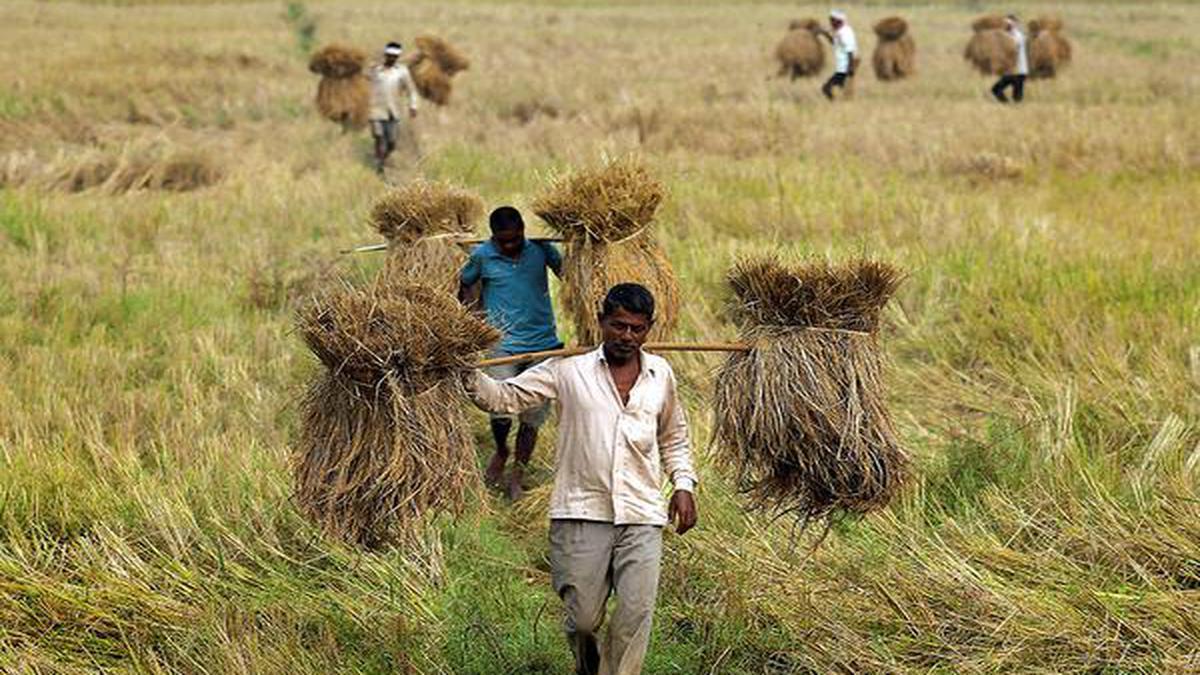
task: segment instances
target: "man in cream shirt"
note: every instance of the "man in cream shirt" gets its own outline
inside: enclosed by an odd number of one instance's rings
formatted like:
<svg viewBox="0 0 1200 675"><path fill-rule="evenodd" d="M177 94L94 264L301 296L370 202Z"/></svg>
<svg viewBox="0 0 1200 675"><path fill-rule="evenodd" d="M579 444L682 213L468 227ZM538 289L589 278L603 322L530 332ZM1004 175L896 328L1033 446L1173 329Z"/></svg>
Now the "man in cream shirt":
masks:
<svg viewBox="0 0 1200 675"><path fill-rule="evenodd" d="M1005 95L1005 90L1010 87L1012 91L1011 101L1017 103L1023 102L1024 92L1024 86L1029 70L1027 43L1026 37L1020 26L1018 18L1010 13L1005 20L1005 29L1016 45L1017 59L1014 72L1005 74L996 82L991 91L994 97L1001 103L1007 103L1011 100Z"/></svg>
<svg viewBox="0 0 1200 675"><path fill-rule="evenodd" d="M477 406L495 413L516 414L550 400L558 403L559 423L554 486L550 504L550 555L553 587L566 605L565 629L579 675L634 675L640 673L648 645L657 591L662 549L662 527L673 521L680 535L694 526L698 517L692 493L696 483L683 404L678 398L674 373L666 360L641 350L654 320L654 300L648 289L636 284L620 284L609 290L599 317L604 343L598 348L580 356L548 360L510 379L499 382L479 372L469 386ZM597 639L610 592L618 601L603 643ZM663 472L675 486L668 507L662 503Z"/></svg>
<svg viewBox="0 0 1200 675"><path fill-rule="evenodd" d="M835 72L822 88L822 92L828 100L833 100L833 87L840 87L845 93L849 78L854 76L857 64L857 43L855 33L848 23L846 14L838 10L832 10L829 15L832 34L827 34L833 45L835 61Z"/></svg>
<svg viewBox="0 0 1200 675"><path fill-rule="evenodd" d="M403 49L398 42L388 42L383 53L383 63L373 65L368 72L370 87L370 104L368 117L375 145L376 170L382 175L388 155L395 149L398 123L402 115L398 97L402 90L408 97L408 117L415 117L417 113L417 91L407 66L398 61Z"/></svg>

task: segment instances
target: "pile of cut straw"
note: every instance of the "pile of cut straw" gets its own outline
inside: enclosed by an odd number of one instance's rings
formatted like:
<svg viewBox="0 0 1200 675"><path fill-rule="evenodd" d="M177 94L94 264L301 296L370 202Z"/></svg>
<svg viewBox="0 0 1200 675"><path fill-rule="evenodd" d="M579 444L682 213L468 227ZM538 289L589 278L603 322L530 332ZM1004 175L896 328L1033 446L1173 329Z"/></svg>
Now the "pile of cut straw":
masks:
<svg viewBox="0 0 1200 675"><path fill-rule="evenodd" d="M1062 19L1046 16L1029 21L1030 36L1029 53L1030 77L1037 79L1047 79L1056 77L1057 73L1072 61L1073 51L1071 43L1061 34L1064 26Z"/></svg>
<svg viewBox="0 0 1200 675"><path fill-rule="evenodd" d="M884 396L883 359L877 340L881 311L902 280L898 270L884 263L862 260L836 266L821 261L788 268L772 258L740 262L728 276L735 298L730 309L751 351L729 355L718 376L714 400L716 444L720 463L736 472L740 488L748 495L751 505L771 512L795 514L804 522L851 513L866 513L885 506L897 492L905 478L909 458L897 443Z"/></svg>
<svg viewBox="0 0 1200 675"><path fill-rule="evenodd" d="M437 513L458 511L479 487L473 439L464 414L465 395L461 378L499 337L498 332L465 310L451 295L421 285L380 280L361 288L342 281L318 295L298 314L298 328L309 348L326 368L312 383L302 403L302 427L293 463L297 504L327 535L372 549L397 541Z"/></svg>
<svg viewBox="0 0 1200 675"><path fill-rule="evenodd" d="M415 38L416 50L411 57L406 60L416 86L422 97L438 105L447 105L453 88L451 78L456 74L469 68L470 62L459 50L441 38L429 35L424 35Z"/></svg>
<svg viewBox="0 0 1200 675"><path fill-rule="evenodd" d="M790 21L788 31L775 48L775 57L779 64L778 77L788 76L792 80L802 77L809 77L819 74L824 67L825 61L825 51L818 37L824 31L820 23L814 18Z"/></svg>
<svg viewBox="0 0 1200 675"><path fill-rule="evenodd" d="M389 242L388 255L383 274L393 280L405 279L421 282L452 293L456 290L459 272L467 257L462 247L456 243L457 239L473 232L475 224L484 214L483 201L475 194L447 183L418 179L390 191L377 201L371 211L371 222Z"/></svg>
<svg viewBox="0 0 1200 675"><path fill-rule="evenodd" d="M999 75L1010 74L1017 68L1017 44L1005 30L1005 18L1001 16L989 15L978 19L972 23L973 34L964 51L964 58L983 75Z"/></svg>
<svg viewBox="0 0 1200 675"><path fill-rule="evenodd" d="M639 283L650 290L656 300L656 322L651 334L651 340L663 340L673 332L677 320L680 302L677 280L663 250L649 228L664 195L664 186L632 159L613 160L598 169L581 171L556 181L549 191L533 202L534 212L565 239L566 251L563 274L563 302L574 323L577 340L585 344L595 344L601 341L597 319L603 299L612 286L626 282Z"/></svg>
<svg viewBox="0 0 1200 675"><path fill-rule="evenodd" d="M352 47L334 44L325 47L313 54L309 63L309 70L322 76L317 90L316 105L320 114L330 120L340 123L345 129L360 128L366 126L369 109L369 84L363 72L367 59L365 53Z"/></svg>
<svg viewBox="0 0 1200 675"><path fill-rule="evenodd" d="M882 19L873 26L878 39L872 58L873 68L877 78L882 81L893 81L911 76L915 71L915 44L906 21L902 17L895 16Z"/></svg>

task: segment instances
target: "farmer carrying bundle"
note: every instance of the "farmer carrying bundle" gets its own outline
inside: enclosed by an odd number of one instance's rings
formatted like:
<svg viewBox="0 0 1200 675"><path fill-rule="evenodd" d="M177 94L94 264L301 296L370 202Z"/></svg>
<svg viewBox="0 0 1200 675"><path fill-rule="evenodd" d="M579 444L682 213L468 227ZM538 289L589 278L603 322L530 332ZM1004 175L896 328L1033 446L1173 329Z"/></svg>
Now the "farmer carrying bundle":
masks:
<svg viewBox="0 0 1200 675"><path fill-rule="evenodd" d="M872 63L877 79L884 81L893 81L911 76L915 71L915 44L906 21L902 17L894 16L880 20L873 27L878 39L872 58Z"/></svg>
<svg viewBox="0 0 1200 675"><path fill-rule="evenodd" d="M1005 90L1011 89L1011 102L1022 102L1024 95L1024 85L1029 72L1029 61L1025 35L1015 14L1004 17L985 16L973 22L974 35L968 43L963 56L983 75L998 75L999 79L991 89L992 95L1001 103L1008 103L1010 99ZM995 27L998 21L1001 27Z"/></svg>
<svg viewBox="0 0 1200 675"><path fill-rule="evenodd" d="M885 506L905 479L908 459L895 438L884 395L883 360L877 339L881 311L900 283L901 273L887 264L863 260L839 265L817 262L789 268L772 259L742 261L728 276L735 297L730 308L749 351L730 354L716 379L714 435L720 463L732 469L752 505L771 512L795 514L803 522L850 513L866 513Z"/></svg>
<svg viewBox="0 0 1200 675"><path fill-rule="evenodd" d="M417 284L392 282L383 277L368 287L355 287L343 282L319 294L298 315L298 328L308 347L326 368L311 384L301 406L301 433L293 461L297 504L329 536L372 549L398 540L436 513L457 512L477 489L474 441L464 414L463 376L498 337L498 332L465 310L450 294Z"/></svg>
<svg viewBox="0 0 1200 675"><path fill-rule="evenodd" d="M575 325L577 341L593 345L601 339L595 319L608 289L621 282L639 283L649 289L657 301L658 315L651 338L657 340L669 335L675 329L680 301L677 281L669 262L650 228L664 193L663 185L638 164L630 160L615 160L598 169L581 171L559 180L533 204L534 212L565 239L566 255L563 267L563 302Z"/></svg>
<svg viewBox="0 0 1200 675"><path fill-rule="evenodd" d="M345 130L362 128L367 123L370 100L370 88L367 79L363 73L367 58L361 50L341 45L331 44L314 53L309 62L309 71L321 75L315 102L320 114L330 120L340 123Z"/></svg>
<svg viewBox="0 0 1200 675"><path fill-rule="evenodd" d="M429 285L448 293L454 293L458 287L459 270L468 258L457 240L471 234L484 209L482 200L473 193L448 183L417 179L390 191L375 203L370 214L370 221L388 241L388 254L383 273L391 279L405 279Z"/></svg>
<svg viewBox="0 0 1200 675"><path fill-rule="evenodd" d="M446 105L449 101L453 86L451 78L456 74L469 68L470 62L460 51L441 38L429 35L423 35L415 39L416 51L412 57L408 59L408 66L412 73L415 84L422 97L440 106Z"/></svg>
<svg viewBox="0 0 1200 675"><path fill-rule="evenodd" d="M370 91L370 107L369 116L374 144L377 173L383 175L388 156L395 150L399 128L403 120L415 118L417 114L417 88L406 65L398 61L403 49L399 42L391 41L383 49L383 62L372 66L369 71ZM401 105L399 98L403 93L408 99L406 108Z"/></svg>

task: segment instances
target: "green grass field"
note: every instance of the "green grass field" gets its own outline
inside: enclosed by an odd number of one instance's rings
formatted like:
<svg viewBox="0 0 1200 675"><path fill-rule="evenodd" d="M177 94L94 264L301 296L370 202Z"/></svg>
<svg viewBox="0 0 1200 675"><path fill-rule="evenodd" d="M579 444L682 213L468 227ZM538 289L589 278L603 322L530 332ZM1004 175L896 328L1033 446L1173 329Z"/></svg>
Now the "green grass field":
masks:
<svg viewBox="0 0 1200 675"><path fill-rule="evenodd" d="M474 59L444 110L426 106L415 124L422 155L397 158L393 181L415 174L455 181L498 203L526 206L556 172L635 152L670 188L657 225L685 291L682 338L728 339L722 276L738 255L771 251L838 257L863 253L894 261L911 275L887 316L892 410L917 474L905 496L883 514L837 524L817 549L788 525L744 512L727 478L710 465L708 403L714 356L672 356L688 399L701 473L700 528L682 538L669 533L648 674L1200 672L1200 122L1200 6L1192 3L1058 3L1078 59L1057 81L1031 83L1024 107L997 107L960 56L974 15L1011 9L983 2L849 3L862 47L870 49L872 21L898 11L915 27L918 77L886 86L864 73L853 100L828 106L812 81L775 80L771 52L789 19L829 9L781 3L336 2L294 6L316 19L316 42L347 41L365 48L427 32L443 35ZM288 464L303 384L319 367L291 328L294 309L325 273L371 274L381 260L337 255L343 247L376 241L364 214L385 187L370 170L368 139L317 118L300 32L283 3L75 4L15 0L0 5L5 48L0 54L0 670L12 672L313 673L569 673L551 588L537 486L549 482L551 445L545 433L529 499L512 507L496 496L402 550L367 555L326 541L293 509ZM475 415L482 463L490 450L483 415ZM121 175L141 175L152 189L127 190ZM1012 8L1030 17L1048 7L1019 3Z"/></svg>

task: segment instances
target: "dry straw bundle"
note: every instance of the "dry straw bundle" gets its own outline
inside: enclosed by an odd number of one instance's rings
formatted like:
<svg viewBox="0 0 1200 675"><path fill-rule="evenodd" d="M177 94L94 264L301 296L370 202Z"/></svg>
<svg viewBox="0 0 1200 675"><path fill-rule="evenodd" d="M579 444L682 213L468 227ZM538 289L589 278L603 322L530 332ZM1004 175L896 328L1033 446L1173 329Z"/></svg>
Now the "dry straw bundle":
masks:
<svg viewBox="0 0 1200 675"><path fill-rule="evenodd" d="M478 488L473 441L464 413L465 396L460 378L499 337L498 332L468 312L450 295L425 286L382 280L360 289L343 282L317 296L298 316L298 327L307 345L327 368L311 385L302 403L302 424L299 444L293 463L297 502L304 513L332 537L372 549L390 543L413 531L428 516L442 512L456 512Z"/></svg>
<svg viewBox="0 0 1200 675"><path fill-rule="evenodd" d="M322 75L316 98L316 105L321 115L340 124L345 128L360 128L366 125L369 109L369 84L363 72L367 58L363 52L354 48L335 44L324 47L312 55L309 64L310 72Z"/></svg>
<svg viewBox="0 0 1200 675"><path fill-rule="evenodd" d="M456 236L472 234L475 223L484 215L483 201L475 194L447 183L419 179L390 191L377 201L371 210L371 222L390 243L383 273L392 280L407 279L428 284L450 293L456 288L459 270L466 260L466 254L456 242Z"/></svg>
<svg viewBox="0 0 1200 675"><path fill-rule="evenodd" d="M882 19L873 26L878 39L873 55L872 62L877 79L884 81L893 81L911 76L915 71L915 43L909 31L907 22L901 17L894 16Z"/></svg>
<svg viewBox="0 0 1200 675"><path fill-rule="evenodd" d="M983 75L998 75L1011 74L1016 68L1018 55L1015 41L1002 29L977 30L968 43L964 52L964 58Z"/></svg>
<svg viewBox="0 0 1200 675"><path fill-rule="evenodd" d="M548 192L533 202L534 212L564 238L567 250L563 270L563 300L576 328L577 339L585 344L594 344L602 340L595 320L608 289L617 283L632 282L642 284L652 292L656 300L656 323L651 335L652 340L664 340L675 329L680 303L678 284L668 259L649 228L664 194L664 186L633 160L615 160L598 169L581 171L556 181Z"/></svg>
<svg viewBox="0 0 1200 675"><path fill-rule="evenodd" d="M415 38L416 50L413 55L407 62L415 84L422 97L438 105L446 105L449 101L453 86L451 79L455 74L469 68L470 62L459 50L440 38L434 36L424 35Z"/></svg>
<svg viewBox="0 0 1200 675"><path fill-rule="evenodd" d="M775 48L775 57L780 65L778 76L787 76L794 80L801 77L810 77L818 74L823 70L825 62L825 51L818 37L824 30L818 20L810 19L793 20L790 24L788 32Z"/></svg>
<svg viewBox="0 0 1200 675"><path fill-rule="evenodd" d="M876 338L881 311L902 280L900 272L888 264L863 260L835 266L820 261L791 269L772 259L741 262L728 276L736 298L731 310L751 351L729 355L718 376L714 402L716 421L714 433L719 461L736 471L739 484L755 506L772 512L796 514L803 522L842 514L870 512L886 505L903 483L909 459L897 443L885 401L882 377L883 359Z"/></svg>
<svg viewBox="0 0 1200 675"><path fill-rule="evenodd" d="M1064 24L1058 17L1040 17L1029 22L1029 27L1032 38L1029 45L1029 54L1030 76L1036 79L1045 79L1054 78L1060 70L1072 61L1072 44L1061 34Z"/></svg>

